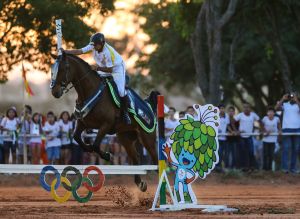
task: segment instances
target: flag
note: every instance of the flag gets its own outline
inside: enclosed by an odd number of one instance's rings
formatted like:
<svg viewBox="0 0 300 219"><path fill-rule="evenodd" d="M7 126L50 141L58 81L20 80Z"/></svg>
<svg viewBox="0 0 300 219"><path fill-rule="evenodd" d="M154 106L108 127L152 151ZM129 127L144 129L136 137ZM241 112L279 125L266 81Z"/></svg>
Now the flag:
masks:
<svg viewBox="0 0 300 219"><path fill-rule="evenodd" d="M28 96L32 96L35 94L31 91L33 90L31 89L28 82L26 78L26 73L23 63L22 64L22 76L24 80L24 85L26 93L27 91Z"/></svg>

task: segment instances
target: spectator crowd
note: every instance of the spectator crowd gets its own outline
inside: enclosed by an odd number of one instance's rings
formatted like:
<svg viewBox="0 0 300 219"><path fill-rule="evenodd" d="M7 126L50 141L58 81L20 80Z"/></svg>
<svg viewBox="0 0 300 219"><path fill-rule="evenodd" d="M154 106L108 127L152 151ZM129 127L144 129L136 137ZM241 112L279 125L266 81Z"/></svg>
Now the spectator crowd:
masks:
<svg viewBox="0 0 300 219"><path fill-rule="evenodd" d="M294 94L285 94L279 102L274 106L267 107L265 114L261 118L254 112L253 112L249 103L244 103L242 112L236 114L236 108L233 106L226 107L223 103L218 106L219 110L220 124L218 128L219 154L219 162L217 166L217 171L222 171L225 169L240 169L244 171L252 171L256 169L262 169L268 171L273 170L281 170L286 173L298 173L297 164L297 159L300 158L300 103L298 97ZM174 116L176 109L170 106L168 116L165 122L165 134L167 138L172 134L172 130L178 125L178 121ZM192 116L196 116L193 107L190 106L184 111L179 112L179 119L183 118L187 113Z"/></svg>
<svg viewBox="0 0 300 219"><path fill-rule="evenodd" d="M225 169L240 169L244 171L251 171L257 169L263 169L267 171L273 170L281 170L286 173L297 173L297 159L300 158L300 103L298 97L294 94L286 94L278 102L275 107L269 106L266 110L265 115L259 116L252 110L250 103L244 103L242 112L237 113L234 106L227 107L223 104L218 105L219 109L220 124L218 128L219 154L219 162L217 166L217 171L222 171ZM32 113L32 108L26 104L19 118L15 107L8 108L7 113L0 118L0 164L14 163L24 163L24 152L27 152L27 163L38 164L104 164L104 161L94 154L83 152L79 145L72 139L72 135L75 124L75 119L67 111L63 111L58 118L52 111L48 112L45 116L39 113ZM127 164L130 162L123 146L118 143L115 136L105 136L100 146L102 150L108 151L114 155L112 162L105 162L108 164ZM186 114L197 117L196 113L192 106L188 106L184 111L177 112L174 107L168 108L168 114L165 119L165 137L169 138L180 119L184 118ZM88 130L84 139L87 144L92 144L95 138L95 134L98 130ZM141 149L140 153L142 164L150 164L151 160L145 150Z"/></svg>
<svg viewBox="0 0 300 219"><path fill-rule="evenodd" d="M74 139L73 141L72 135L75 125L75 118L66 111L61 112L60 116L58 117L50 110L45 116L40 113L32 113L32 107L28 105L25 105L19 118L16 107L11 107L7 110L5 115L1 116L0 121L0 164L6 164L10 163L15 164L24 164L24 151L28 163L35 164L62 164L66 165L73 164L104 164L104 161L94 154L84 152ZM114 158L112 164L125 164L128 162L124 148L119 145L114 136L106 136L103 140L100 146L102 150L108 151L114 155ZM84 134L88 137L84 137L84 139L87 144L91 144L95 137L97 130L87 130Z"/></svg>

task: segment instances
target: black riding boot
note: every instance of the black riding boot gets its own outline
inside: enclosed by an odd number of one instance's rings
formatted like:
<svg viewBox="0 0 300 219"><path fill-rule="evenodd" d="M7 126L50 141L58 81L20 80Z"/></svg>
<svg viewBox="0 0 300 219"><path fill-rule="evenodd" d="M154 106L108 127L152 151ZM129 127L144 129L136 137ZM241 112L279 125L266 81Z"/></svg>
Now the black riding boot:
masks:
<svg viewBox="0 0 300 219"><path fill-rule="evenodd" d="M125 124L129 125L131 124L131 120L128 113L128 99L127 95L123 97L120 97L121 103L121 117Z"/></svg>

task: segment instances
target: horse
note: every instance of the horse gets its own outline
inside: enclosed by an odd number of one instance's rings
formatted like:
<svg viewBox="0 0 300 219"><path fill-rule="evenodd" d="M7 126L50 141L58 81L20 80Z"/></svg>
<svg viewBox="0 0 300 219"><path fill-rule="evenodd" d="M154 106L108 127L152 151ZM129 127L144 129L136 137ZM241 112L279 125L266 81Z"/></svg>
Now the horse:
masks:
<svg viewBox="0 0 300 219"><path fill-rule="evenodd" d="M76 106L81 106L96 93L100 86L104 86L104 88L99 99L88 113L82 118L77 119L73 137L76 141L83 149L85 151L98 153L101 158L109 161L111 158L111 154L100 149L100 144L105 135L115 133L119 142L123 145L133 165L139 165L139 154L137 150L138 145L143 145L149 153L152 159L153 164L157 165L158 161L156 146L156 129L150 133L143 130L131 115L132 124L128 125L124 124L120 120L120 110L113 101L108 86L105 86L107 82L107 78L98 76L100 75L96 71L92 70L90 65L79 57L63 52L62 55L56 56L51 56L55 59L55 63L52 65L51 76L51 82L50 86L52 95L56 98L60 98L65 93L74 87L78 96L76 102ZM95 141L91 146L84 143L81 136L82 132L87 129L99 129ZM139 188L143 192L147 190L147 186L146 182L142 181L140 175L134 175L134 182ZM152 92L148 98L153 112L156 112L157 103L156 101L158 93ZM71 84L71 88L67 87Z"/></svg>

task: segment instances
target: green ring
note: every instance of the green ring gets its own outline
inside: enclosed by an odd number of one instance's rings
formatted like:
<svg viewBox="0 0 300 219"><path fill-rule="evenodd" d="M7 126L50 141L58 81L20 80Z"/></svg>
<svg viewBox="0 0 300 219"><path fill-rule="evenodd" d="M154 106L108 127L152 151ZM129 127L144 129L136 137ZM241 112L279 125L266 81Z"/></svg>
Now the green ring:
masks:
<svg viewBox="0 0 300 219"><path fill-rule="evenodd" d="M92 191L89 191L87 195L84 197L80 197L77 192L77 190L75 186L79 182L76 182L80 179L77 179L74 184L73 186L72 184L72 192L73 196L75 199L76 200L80 203L85 203L89 201L92 197L93 193ZM91 180L89 178L83 177L82 180L82 182L86 182L87 183L91 186L93 186L93 184ZM81 186L81 183L80 184Z"/></svg>

